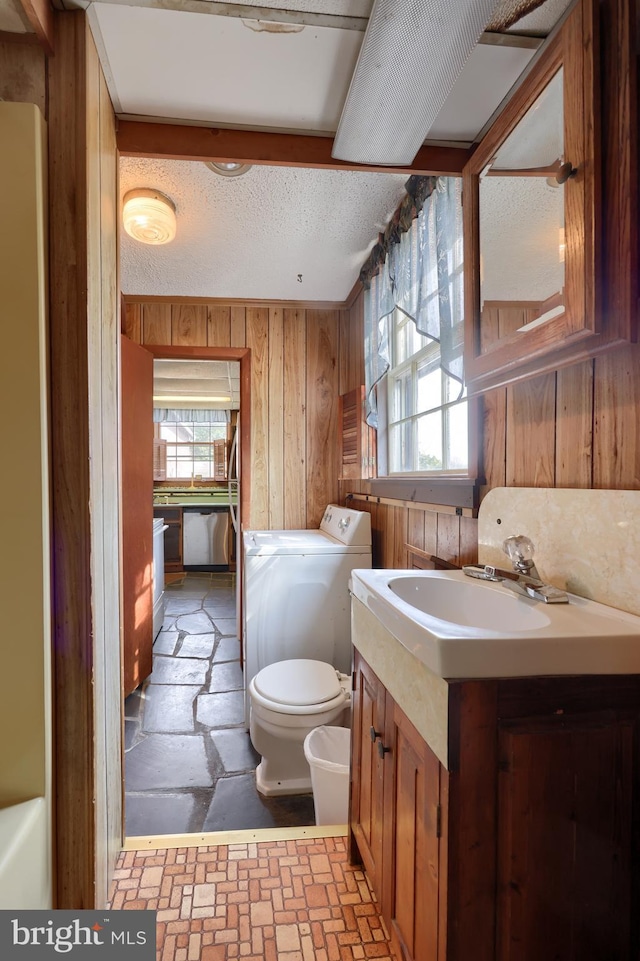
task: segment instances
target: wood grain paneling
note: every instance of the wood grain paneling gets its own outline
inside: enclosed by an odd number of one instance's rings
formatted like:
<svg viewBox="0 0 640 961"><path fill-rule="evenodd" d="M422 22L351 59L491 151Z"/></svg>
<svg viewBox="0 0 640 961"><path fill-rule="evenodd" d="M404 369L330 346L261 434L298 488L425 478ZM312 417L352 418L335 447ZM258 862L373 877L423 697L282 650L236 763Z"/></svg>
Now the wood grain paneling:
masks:
<svg viewBox="0 0 640 961"><path fill-rule="evenodd" d="M457 565L459 563L460 547L460 518L456 515L437 513L437 545L436 556Z"/></svg>
<svg viewBox="0 0 640 961"><path fill-rule="evenodd" d="M38 44L32 43L25 37L23 43L19 39L13 40L18 35L12 35L11 41L3 36L0 40L0 99L12 102L22 102L33 103L38 106L44 117L47 118L46 72L46 64L44 52Z"/></svg>
<svg viewBox="0 0 640 961"><path fill-rule="evenodd" d="M609 489L638 489L640 485L640 438L639 423L640 401L640 347L635 346L615 352L597 359L595 366L594 412L594 454L593 487Z"/></svg>
<svg viewBox="0 0 640 961"><path fill-rule="evenodd" d="M555 477L555 374L548 374L533 380L507 387L506 442L506 486L553 487Z"/></svg>
<svg viewBox="0 0 640 961"><path fill-rule="evenodd" d="M113 488L118 469L115 440L117 392L116 182L115 121L84 12L56 14L56 56L49 59L50 309L52 405L52 478L56 795L56 908L92 908L105 904L115 851L121 840L121 738L120 701L113 701L114 680L119 689L119 643L118 510Z"/></svg>
<svg viewBox="0 0 640 961"><path fill-rule="evenodd" d="M591 484L592 471L593 419L593 360L557 371L556 391L556 463L555 486L564 487L589 488Z"/></svg>
<svg viewBox="0 0 640 961"><path fill-rule="evenodd" d="M275 530L284 528L284 504L283 493L285 482L284 459L284 357L283 311L279 308L269 308L269 343L268 356L269 410L268 429L269 446L268 453L268 480L269 508L268 527Z"/></svg>
<svg viewBox="0 0 640 961"><path fill-rule="evenodd" d="M236 347L246 347L246 311L244 306L232 305L230 308L230 326L231 346Z"/></svg>
<svg viewBox="0 0 640 961"><path fill-rule="evenodd" d="M171 328L172 346L207 346L207 308L202 305L177 304L171 307Z"/></svg>
<svg viewBox="0 0 640 961"><path fill-rule="evenodd" d="M313 425L313 429L307 431L307 451L306 464L307 486L307 527L318 527L327 502L337 499L338 458L337 416L338 412L338 311L307 311L307 340L306 363L307 377L306 398L308 423Z"/></svg>
<svg viewBox="0 0 640 961"><path fill-rule="evenodd" d="M303 529L307 526L306 477L306 439L307 429L306 406L306 314L303 310L290 309L284 311L283 319L284 331L284 399L283 422L284 446L283 450L285 483L284 494L284 527L288 529Z"/></svg>
<svg viewBox="0 0 640 961"><path fill-rule="evenodd" d="M135 343L139 345L142 341L142 323L143 307L139 304L132 304L128 303L124 305L122 313L122 333Z"/></svg>
<svg viewBox="0 0 640 961"><path fill-rule="evenodd" d="M159 304L145 303L142 307L142 343L151 345L155 344L172 345L172 327L171 304Z"/></svg>
<svg viewBox="0 0 640 961"><path fill-rule="evenodd" d="M121 348L122 388L122 493L123 569L123 697L128 696L148 677L152 669L153 619L153 598L152 569L153 558L152 527L153 516L149 493L149 483L153 473L153 433L152 410L153 378L153 357L148 351L123 337Z"/></svg>
<svg viewBox="0 0 640 961"><path fill-rule="evenodd" d="M261 529L268 529L269 511L269 381L269 362L268 349L269 327L269 308L249 307L246 312L246 344L252 353L252 392L251 397L252 449L251 470L253 493L251 508L251 516L252 526Z"/></svg>
<svg viewBox="0 0 640 961"><path fill-rule="evenodd" d="M93 215L100 220L100 246L91 259L100 263L100 289L99 312L92 319L96 345L101 357L100 455L96 462L99 473L95 486L100 495L94 501L103 508L96 511L96 522L102 524L102 606L101 615L102 633L97 644L95 700L96 727L100 732L100 742L96 747L98 762L97 772L96 813L98 845L96 863L96 903L100 904L107 891L122 843L124 814L121 775L123 764L121 685L120 588L120 441L118 419L119 384L119 286L118 279L117 220L119 212L118 177L114 111L93 40L90 45L92 67L99 75L99 151L100 208Z"/></svg>
<svg viewBox="0 0 640 961"><path fill-rule="evenodd" d="M349 309L340 312L340 394L346 393L365 383L364 364L364 295L362 291Z"/></svg>
<svg viewBox="0 0 640 961"><path fill-rule="evenodd" d="M231 306L210 306L208 309L208 325L207 342L209 346L231 346ZM243 331L242 344L236 344L233 346L244 346L244 329ZM244 326L244 313L243 315L243 328Z"/></svg>

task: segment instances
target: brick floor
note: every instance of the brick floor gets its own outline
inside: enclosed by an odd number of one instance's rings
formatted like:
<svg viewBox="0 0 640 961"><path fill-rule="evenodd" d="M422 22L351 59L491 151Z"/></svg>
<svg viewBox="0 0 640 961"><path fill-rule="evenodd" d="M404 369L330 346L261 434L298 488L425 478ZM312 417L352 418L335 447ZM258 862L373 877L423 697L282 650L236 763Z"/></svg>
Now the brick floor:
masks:
<svg viewBox="0 0 640 961"><path fill-rule="evenodd" d="M345 838L330 838L263 842L121 853L108 904L113 909L157 909L157 961L359 961L374 958L378 961L395 961L378 909L364 873L347 864Z"/></svg>

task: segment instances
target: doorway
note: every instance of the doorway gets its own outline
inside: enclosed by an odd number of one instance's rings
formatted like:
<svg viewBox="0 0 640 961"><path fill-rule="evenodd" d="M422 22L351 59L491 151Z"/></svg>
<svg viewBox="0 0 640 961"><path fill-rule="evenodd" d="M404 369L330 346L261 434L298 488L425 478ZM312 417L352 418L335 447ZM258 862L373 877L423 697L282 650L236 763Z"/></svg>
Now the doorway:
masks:
<svg viewBox="0 0 640 961"><path fill-rule="evenodd" d="M127 837L200 834L210 832L313 824L314 818L312 797L264 799L256 792L254 770L259 759L252 747L244 723L244 703L239 614L242 552L239 523L236 544L236 570L185 570L185 562L166 575L164 624L154 640L152 671L125 700L125 830ZM250 527L249 487L250 387L250 351L225 348L145 348L152 355L155 368L175 380L171 393L166 385L162 397L179 396L179 363L193 371L206 364L232 364L239 370L238 401L241 412L238 444L242 474L237 497L239 514ZM202 500L207 487L197 475L204 470L194 451L191 468L175 466L180 453L188 460L188 442L166 428L163 433L176 442L165 445L164 481L155 499L154 515L184 510L183 500ZM157 378L153 396L160 396ZM189 437L188 426L180 436Z"/></svg>

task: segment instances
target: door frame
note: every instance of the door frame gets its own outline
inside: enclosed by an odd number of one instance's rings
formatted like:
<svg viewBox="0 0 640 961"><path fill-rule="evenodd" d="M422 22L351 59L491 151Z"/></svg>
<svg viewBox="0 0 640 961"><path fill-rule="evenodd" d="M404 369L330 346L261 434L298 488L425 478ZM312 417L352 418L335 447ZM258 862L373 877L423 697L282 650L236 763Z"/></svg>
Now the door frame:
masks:
<svg viewBox="0 0 640 961"><path fill-rule="evenodd" d="M150 353L154 359L233 361L240 362L240 434L238 442L239 456L242 474L239 485L239 499L238 532L250 522L250 507L251 395L251 348L234 347L176 346L141 344L142 348ZM125 796L126 792L125 769L125 746L123 737L121 741L121 777L122 813L121 834L122 844L126 839L126 825ZM241 551L237 551L236 564L236 594L237 604L242 595L243 560ZM121 703L121 724L124 731L124 699ZM120 513L122 505L123 492L121 487L120 492ZM121 664L123 654L121 638L120 651ZM122 583L119 602L122 606ZM121 553L126 548L122 542ZM122 559L120 569L122 577Z"/></svg>
<svg viewBox="0 0 640 961"><path fill-rule="evenodd" d="M240 435L238 444L242 475L239 487L239 523L246 527L250 520L250 481L251 397L251 348L233 347L174 346L142 344L143 349L147 350L156 359L184 359L189 360L236 361L240 362ZM241 574L241 557L236 560L238 573Z"/></svg>

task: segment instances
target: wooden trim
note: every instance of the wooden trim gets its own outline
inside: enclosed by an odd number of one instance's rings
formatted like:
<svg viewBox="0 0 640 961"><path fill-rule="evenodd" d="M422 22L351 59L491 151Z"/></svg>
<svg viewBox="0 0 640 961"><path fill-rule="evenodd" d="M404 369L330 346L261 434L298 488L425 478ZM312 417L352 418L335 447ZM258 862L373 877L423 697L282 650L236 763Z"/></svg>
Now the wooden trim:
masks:
<svg viewBox="0 0 640 961"><path fill-rule="evenodd" d="M54 26L53 9L48 0L19 0L25 14L46 54L50 56L54 55Z"/></svg>
<svg viewBox="0 0 640 961"><path fill-rule="evenodd" d="M379 477L371 480L371 494L382 500L388 499L405 501L409 504L416 502L434 504L456 508L476 508L478 504L478 486L474 478L442 477L416 477L407 478L401 477Z"/></svg>
<svg viewBox="0 0 640 961"><path fill-rule="evenodd" d="M361 501L373 504L381 504L389 506L426 511L433 511L442 514L448 514L460 516L477 517L477 508L453 506L437 503L430 503L417 501L398 499L371 494L355 493L350 493L346 495L346 500L350 502L354 500Z"/></svg>
<svg viewBox="0 0 640 961"><path fill-rule="evenodd" d="M0 43L19 43L40 46L40 41L36 34L32 32L17 33L0 30Z"/></svg>
<svg viewBox="0 0 640 961"><path fill-rule="evenodd" d="M256 307L271 306L295 309L321 309L332 310L345 308L345 302L339 301L291 301L285 300L225 298L190 296L158 295L145 295L123 294L122 298L123 304L160 304L165 303L180 306L187 306L208 305L213 307L228 306Z"/></svg>
<svg viewBox="0 0 640 961"><path fill-rule="evenodd" d="M374 172L453 176L461 176L463 168L470 155L470 150L455 147L421 146L412 164L400 166L367 165L340 161L332 158L333 138L291 134L161 123L150 123L127 120L120 120L117 133L117 146L123 156L200 161L235 162L281 166Z"/></svg>
<svg viewBox="0 0 640 961"><path fill-rule="evenodd" d="M410 566L424 570L460 570L460 565L451 562L438 556L406 543L404 546L408 553ZM413 556L414 562L410 563Z"/></svg>
<svg viewBox="0 0 640 961"><path fill-rule="evenodd" d="M145 343L144 348L156 358L163 359L235 360L240 362L240 408L242 412L240 434L240 456L243 472L240 488L240 516L242 524L247 524L250 518L251 492L250 466L251 462L251 350L247 348L226 347L180 346L150 345Z"/></svg>
<svg viewBox="0 0 640 961"><path fill-rule="evenodd" d="M125 839L122 850L146 852L150 850L162 850L189 847L209 847L221 845L257 843L271 841L311 839L345 837L347 833L347 824L307 826L235 830L195 834L147 836L132 836Z"/></svg>
<svg viewBox="0 0 640 961"><path fill-rule="evenodd" d="M493 681L450 682L450 720L454 710L456 718L450 727L449 756L449 804L448 817L452 830L449 839L447 935L450 958L472 958L476 961L494 961L495 929L494 903L496 870L496 848L495 839L497 808L495 783L497 764L497 684Z"/></svg>
<svg viewBox="0 0 640 961"><path fill-rule="evenodd" d="M363 285L359 278L355 282L351 290L347 296L342 307L345 309L350 310L361 295L364 289Z"/></svg>
<svg viewBox="0 0 640 961"><path fill-rule="evenodd" d="M96 750L93 684L95 661L91 573L90 463L87 304L87 133L85 119L87 103L86 40L84 14L69 13L55 17L57 54L48 63L49 105L49 228L51 395L55 400L51 408L52 557L53 585L54 754L56 889L55 908L92 908L96 881L96 830L94 805Z"/></svg>

